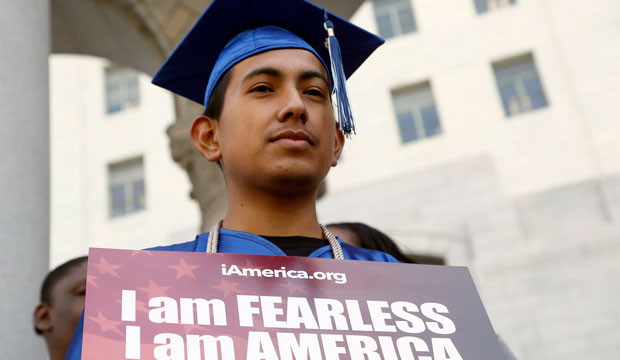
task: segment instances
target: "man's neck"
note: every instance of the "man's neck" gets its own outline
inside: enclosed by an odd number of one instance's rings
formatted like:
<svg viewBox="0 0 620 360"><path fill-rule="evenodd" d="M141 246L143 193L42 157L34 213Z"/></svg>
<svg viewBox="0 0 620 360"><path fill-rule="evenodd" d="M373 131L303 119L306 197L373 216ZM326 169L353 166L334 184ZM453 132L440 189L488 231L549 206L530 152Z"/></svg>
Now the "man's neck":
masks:
<svg viewBox="0 0 620 360"><path fill-rule="evenodd" d="M47 343L48 347L47 345L50 360L60 360L65 358L65 355L68 349L68 347L64 349L58 349L59 345L51 343L52 339L46 339Z"/></svg>
<svg viewBox="0 0 620 360"><path fill-rule="evenodd" d="M254 194L250 196L246 193L241 196L233 191L229 191L229 206L222 227L226 229L248 232L258 235L281 236L304 236L318 238L323 238L322 231L318 222L316 211L316 194L278 196L262 193Z"/></svg>

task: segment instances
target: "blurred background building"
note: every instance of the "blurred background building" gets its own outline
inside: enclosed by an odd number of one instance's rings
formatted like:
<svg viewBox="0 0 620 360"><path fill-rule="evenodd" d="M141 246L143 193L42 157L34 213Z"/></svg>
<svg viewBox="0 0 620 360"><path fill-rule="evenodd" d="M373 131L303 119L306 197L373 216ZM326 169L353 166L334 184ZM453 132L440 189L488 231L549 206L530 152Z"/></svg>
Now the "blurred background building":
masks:
<svg viewBox="0 0 620 360"><path fill-rule="evenodd" d="M620 293L620 110L620 3L616 1L491 0L390 0L364 2L352 18L354 22L387 38L387 42L349 81L359 132L345 147L343 161L329 174L328 194L320 203L320 216L328 221L355 219L377 226L398 241L406 251L443 257L449 265L469 265L495 328L519 359L551 359L574 358L603 359L620 358L620 313L616 305Z"/></svg>
<svg viewBox="0 0 620 360"><path fill-rule="evenodd" d="M50 267L54 267L74 257L86 254L88 247L105 247L139 249L156 245L185 242L193 239L199 229L200 217L198 206L189 196L191 188L186 173L171 159L166 128L174 121L175 113L172 94L150 84L150 77L130 68L112 64L106 60L89 56L53 55L50 59L51 230Z"/></svg>
<svg viewBox="0 0 620 360"><path fill-rule="evenodd" d="M620 292L620 93L620 2L613 0L586 2L578 0L341 0L316 2L388 40L348 82L359 132L347 145L339 165L329 173L326 195L318 203L322 222L361 221L381 229L397 241L405 253L441 258L449 265L469 266L496 330L519 359L620 359L620 311L616 305ZM33 0L0 4L0 21L9 30L0 35L6 44L0 66L0 108L4 109L0 142L2 197L0 235L5 250L2 287L23 295L3 308L6 320L0 333L22 331L24 340L31 338L30 317L40 281L49 267L86 252L88 246L138 248L187 241L221 217L225 208L225 189L218 169L196 154L188 138L188 126L202 107L149 85L150 77L208 4L201 0L52 0L45 6ZM47 132L47 66L50 52L98 56L53 55L49 63L50 143L40 137ZM16 359L43 349L26 341L13 348ZM51 189L51 233L47 226L47 189ZM51 43L44 37L51 22Z"/></svg>

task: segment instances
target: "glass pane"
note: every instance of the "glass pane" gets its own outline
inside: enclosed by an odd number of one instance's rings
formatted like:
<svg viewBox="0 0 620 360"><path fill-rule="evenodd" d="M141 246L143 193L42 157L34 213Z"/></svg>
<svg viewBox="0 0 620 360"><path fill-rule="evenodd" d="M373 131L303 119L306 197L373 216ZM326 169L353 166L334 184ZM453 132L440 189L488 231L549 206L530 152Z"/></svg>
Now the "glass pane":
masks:
<svg viewBox="0 0 620 360"><path fill-rule="evenodd" d="M125 214L126 213L125 202L125 191L123 186L113 186L110 190L111 212L111 216L113 217Z"/></svg>
<svg viewBox="0 0 620 360"><path fill-rule="evenodd" d="M139 102L139 96L138 87L137 74L133 73L128 73L127 76L126 82L127 94L127 98L126 103L130 106L137 106Z"/></svg>
<svg viewBox="0 0 620 360"><path fill-rule="evenodd" d="M374 0L373 3L375 10L382 11L389 11L390 8L393 8L405 3L409 3L409 0Z"/></svg>
<svg viewBox="0 0 620 360"><path fill-rule="evenodd" d="M476 11L479 13L482 13L488 11L487 2L487 0L474 0L475 2Z"/></svg>
<svg viewBox="0 0 620 360"><path fill-rule="evenodd" d="M393 103L397 113L402 113L409 112L414 101L414 100L412 95L413 91L401 91L394 94L393 97Z"/></svg>
<svg viewBox="0 0 620 360"><path fill-rule="evenodd" d="M145 190L144 179L143 162L142 158L138 158L109 165L108 170L108 179L110 190L110 212L111 216L115 216L122 215L145 208Z"/></svg>
<svg viewBox="0 0 620 360"><path fill-rule="evenodd" d="M121 107L119 101L120 100L119 87L115 84L108 84L106 87L107 112L110 113L114 112L119 111Z"/></svg>
<svg viewBox="0 0 620 360"><path fill-rule="evenodd" d="M497 8L506 7L510 5L515 3L515 0L487 0L489 3L489 8Z"/></svg>
<svg viewBox="0 0 620 360"><path fill-rule="evenodd" d="M393 102L403 143L420 139L425 137L437 135L441 133L441 126L429 82L416 85L412 88L399 91L393 94Z"/></svg>
<svg viewBox="0 0 620 360"><path fill-rule="evenodd" d="M406 8L408 9L401 9L398 13L398 17L400 24L401 33L403 34L415 31L416 30L415 25L415 24L412 12L410 8Z"/></svg>
<svg viewBox="0 0 620 360"><path fill-rule="evenodd" d="M108 108L107 109L107 113L113 113L118 112L122 110L122 107L118 104L109 104Z"/></svg>
<svg viewBox="0 0 620 360"><path fill-rule="evenodd" d="M425 131L426 136L428 137L440 134L441 132L437 111L435 106L428 106L430 107L425 107L421 109L422 119Z"/></svg>
<svg viewBox="0 0 620 360"><path fill-rule="evenodd" d="M523 84L531 102L531 108L534 109L543 107L547 106L547 102L542 87L538 78L534 78L532 79L528 79L523 82Z"/></svg>
<svg viewBox="0 0 620 360"><path fill-rule="evenodd" d="M547 106L546 98L537 73L533 57L528 55L506 63L493 66L498 86L504 107L505 112L507 116L513 115L534 109Z"/></svg>
<svg viewBox="0 0 620 360"><path fill-rule="evenodd" d="M393 37L394 37L394 32L393 28L389 14L385 14L387 15L377 16L377 22L379 33L380 36L386 39Z"/></svg>
<svg viewBox="0 0 620 360"><path fill-rule="evenodd" d="M431 91L429 85L425 84L425 85L417 87L413 89L399 92L394 95L393 100L395 108L397 113L402 113L410 111L413 107L418 108L420 107L432 105L434 102Z"/></svg>
<svg viewBox="0 0 620 360"><path fill-rule="evenodd" d="M107 112L110 113L116 112L122 110L128 106L136 106L139 102L138 76L137 72L131 69L113 66L105 69L106 96Z"/></svg>
<svg viewBox="0 0 620 360"><path fill-rule="evenodd" d="M537 77L534 63L532 58L531 55L528 56L518 60L494 66L495 71L498 81L515 81L514 78L526 78Z"/></svg>
<svg viewBox="0 0 620 360"><path fill-rule="evenodd" d="M133 210L135 211L140 210L145 208L145 192L144 181L141 180L133 183Z"/></svg>
<svg viewBox="0 0 620 360"><path fill-rule="evenodd" d="M373 2L375 15L380 35L385 38L389 38L406 33L412 32L416 30L415 22L413 14L413 10L411 5L410 0L374 0Z"/></svg>
<svg viewBox="0 0 620 360"><path fill-rule="evenodd" d="M399 127L401 138L402 143L406 143L417 140L418 136L415 129L414 120L413 116L411 112L403 113L397 115Z"/></svg>
<svg viewBox="0 0 620 360"><path fill-rule="evenodd" d="M496 67L496 76L499 81L504 83L509 82L513 82L515 77L519 77L519 74L523 73L523 69L521 69L522 65L520 62L516 64L506 64Z"/></svg>
<svg viewBox="0 0 620 360"><path fill-rule="evenodd" d="M532 103L530 98L529 95L525 93L520 93L519 96L518 107L519 105L519 112L525 112L531 110L532 110Z"/></svg>
<svg viewBox="0 0 620 360"><path fill-rule="evenodd" d="M519 98L516 89L512 84L508 86L504 86L500 88L500 93L504 107L505 112L506 116L508 116L519 113Z"/></svg>

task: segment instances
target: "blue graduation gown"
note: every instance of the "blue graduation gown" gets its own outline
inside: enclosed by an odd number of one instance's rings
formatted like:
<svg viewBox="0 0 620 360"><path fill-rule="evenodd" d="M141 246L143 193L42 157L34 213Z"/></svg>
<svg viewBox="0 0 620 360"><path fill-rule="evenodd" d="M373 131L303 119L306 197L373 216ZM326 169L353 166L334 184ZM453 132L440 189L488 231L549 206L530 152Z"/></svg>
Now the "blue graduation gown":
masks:
<svg viewBox="0 0 620 360"><path fill-rule="evenodd" d="M224 253L258 255L275 255L286 256L286 254L278 247L269 241L259 236L253 234L225 229L220 229L220 233L218 245L218 253ZM338 238L343 250L344 258L348 260L358 260L384 262L398 262L393 256L379 251L371 250L360 248L344 243ZM208 233L204 233L197 236L195 240L189 242L165 246L154 247L146 250L170 251L191 252L206 252ZM84 316L82 316L75 331L66 356L64 360L76 360L81 359L83 324ZM316 250L308 256L312 258L334 258L329 244Z"/></svg>

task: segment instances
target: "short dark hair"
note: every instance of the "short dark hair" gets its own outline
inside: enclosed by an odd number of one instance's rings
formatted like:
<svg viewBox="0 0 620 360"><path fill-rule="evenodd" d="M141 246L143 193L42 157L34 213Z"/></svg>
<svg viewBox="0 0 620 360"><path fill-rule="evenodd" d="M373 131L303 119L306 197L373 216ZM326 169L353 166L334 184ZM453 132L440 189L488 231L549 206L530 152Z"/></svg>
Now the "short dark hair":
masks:
<svg viewBox="0 0 620 360"><path fill-rule="evenodd" d="M83 262L87 261L88 257L87 256L83 256L68 261L57 267L46 275L41 287L40 298L41 304L47 304L48 306L52 306L52 293L57 283L63 278L68 275L68 273ZM43 332L35 326L34 327L35 332L39 335L43 335Z"/></svg>
<svg viewBox="0 0 620 360"><path fill-rule="evenodd" d="M57 267L52 271L48 273L43 282L41 288L40 299L41 303L52 305L52 293L55 286L59 281L59 280L68 275L69 272L74 268L80 265L89 258L86 256L82 256L68 261Z"/></svg>
<svg viewBox="0 0 620 360"><path fill-rule="evenodd" d="M232 67L221 76L213 90L210 97L203 115L213 118L218 122L220 117L221 116L224 104L226 91L231 79L232 75Z"/></svg>
<svg viewBox="0 0 620 360"><path fill-rule="evenodd" d="M222 113L225 100L225 95L226 91L231 79L232 75L232 68L230 68L221 76L213 90L210 97L203 115L215 119L218 123ZM220 169L222 169L221 161L217 161L217 164Z"/></svg>
<svg viewBox="0 0 620 360"><path fill-rule="evenodd" d="M399 261L405 263L417 263L414 260L404 255L392 239L388 236L379 230L362 223L352 222L346 222L342 223L338 223L328 224L327 227L333 227L350 230L358 236L360 243L360 247L372 250L378 250L390 254Z"/></svg>

